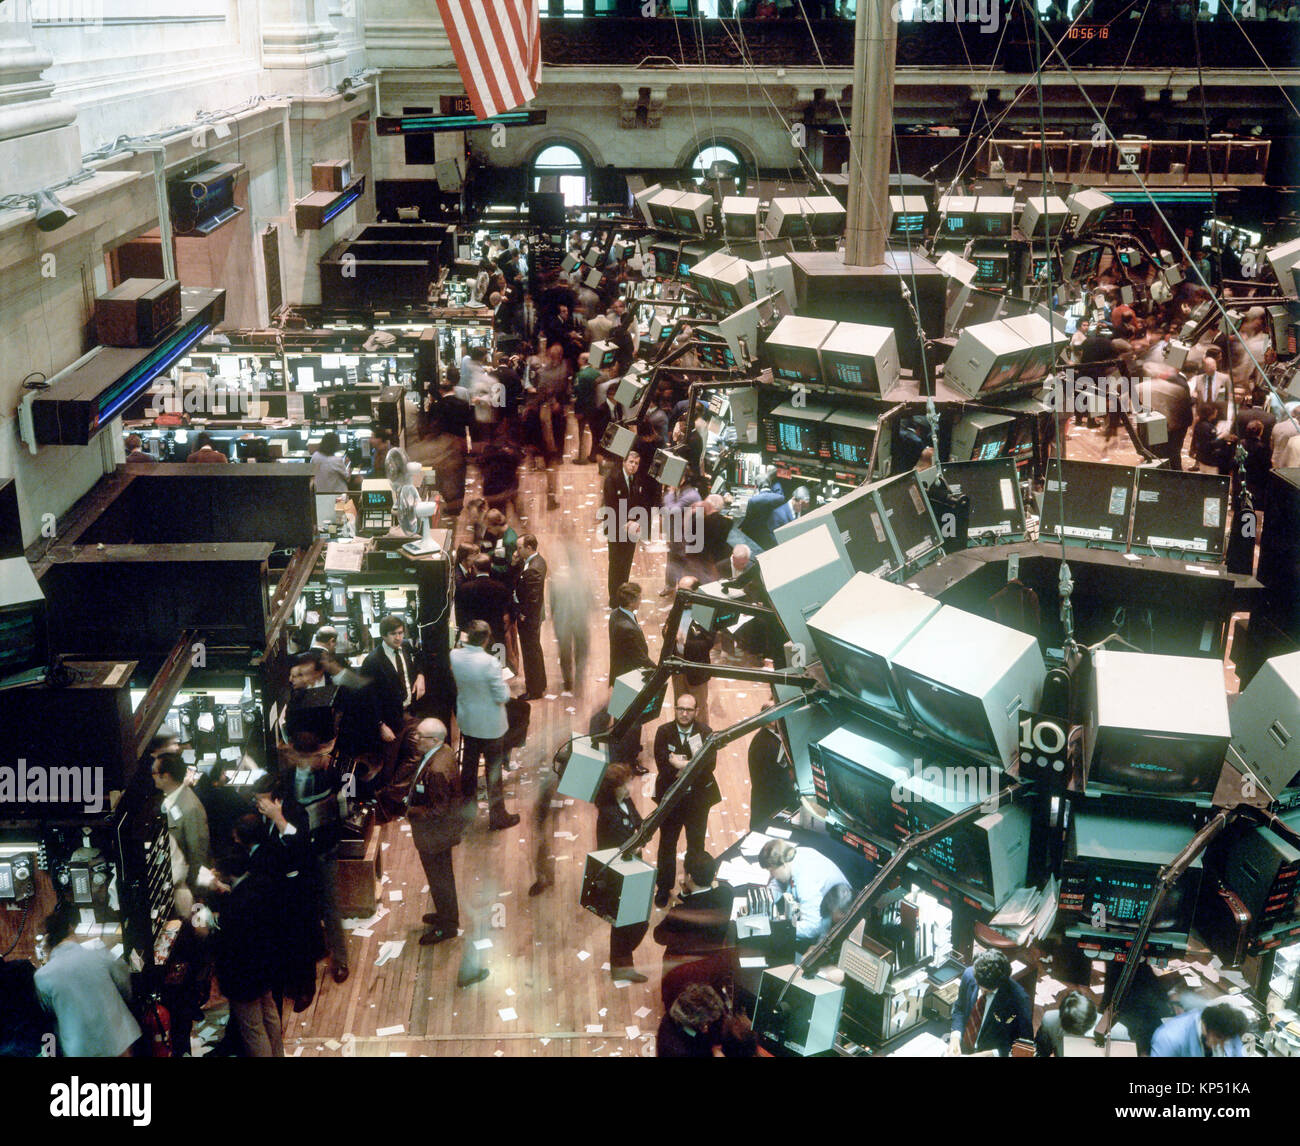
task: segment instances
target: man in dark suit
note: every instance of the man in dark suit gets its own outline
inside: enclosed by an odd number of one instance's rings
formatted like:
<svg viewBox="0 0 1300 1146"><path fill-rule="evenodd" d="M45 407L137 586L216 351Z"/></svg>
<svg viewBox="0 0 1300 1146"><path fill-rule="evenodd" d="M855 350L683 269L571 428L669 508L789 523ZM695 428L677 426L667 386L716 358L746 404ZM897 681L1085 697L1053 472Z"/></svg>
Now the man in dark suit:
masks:
<svg viewBox="0 0 1300 1146"><path fill-rule="evenodd" d="M655 902L657 906L666 907L676 881L676 859L677 845L683 828L686 834L688 854L705 851L709 809L722 799L714 775L716 752L710 751L706 755L687 792L660 827ZM679 697L675 706L675 720L662 724L655 733L654 754L657 771L653 798L658 804L676 781L680 772L702 748L713 731L697 719L697 704L694 696L687 693Z"/></svg>
<svg viewBox="0 0 1300 1146"><path fill-rule="evenodd" d="M519 539L518 550L520 557L515 598L518 617L517 623L526 687L524 699L531 700L542 699L546 691L547 679L544 659L541 646L541 628L546 617L545 606L546 562L539 554L536 535L526 534Z"/></svg>
<svg viewBox="0 0 1300 1146"><path fill-rule="evenodd" d="M601 442L610 425L621 421L624 415L622 408L614 399L612 386L607 390L604 400L597 403L590 414L590 426L592 434L592 453L599 461L603 471L619 460L601 448Z"/></svg>
<svg viewBox="0 0 1300 1146"><path fill-rule="evenodd" d="M236 1025L247 1057L284 1057L281 1018L271 990L278 985L276 946L279 937L275 909L278 887L269 877L249 872L249 857L243 852L233 852L222 861L222 871L231 887L219 904L219 927L214 934L214 962L218 983L230 1006L230 1018Z"/></svg>
<svg viewBox="0 0 1300 1146"><path fill-rule="evenodd" d="M755 732L748 749L747 762L751 786L749 826L751 831L762 831L771 817L797 802L797 790L792 778L783 742L777 732L769 725ZM768 702L763 708L772 708L772 702Z"/></svg>
<svg viewBox="0 0 1300 1146"><path fill-rule="evenodd" d="M639 522L644 513L633 513L634 499L634 480L640 464L640 456L634 451L629 451L619 468L611 470L604 481L602 504L600 515L603 536L608 544L608 588L610 608L616 607L615 595L618 587L628 581L641 530Z"/></svg>
<svg viewBox="0 0 1300 1146"><path fill-rule="evenodd" d="M415 655L405 646L406 624L402 617L390 614L381 619L379 627L381 642L364 660L361 673L370 683L378 720L379 736L385 745L394 746L401 734L409 707L425 694L425 678Z"/></svg>
<svg viewBox="0 0 1300 1146"><path fill-rule="evenodd" d="M486 553L480 553L473 561L474 576L463 583L456 591L455 606L457 628L468 632L474 622L481 620L489 626L493 646L505 647L507 630L515 614L515 607L510 588L491 575L492 557Z"/></svg>
<svg viewBox="0 0 1300 1146"><path fill-rule="evenodd" d="M718 860L706 852L688 852L684 862L685 882L683 895L656 927L653 933L653 940L665 947L665 959L707 954L723 949L727 943L727 934L735 892L730 884L717 879Z"/></svg>
<svg viewBox="0 0 1300 1146"><path fill-rule="evenodd" d="M609 676L611 687L616 678L635 668L649 668L653 666L646 639L636 615L636 611L641 601L641 587L638 583L628 582L619 586L615 594L615 606L609 620L610 671Z"/></svg>
<svg viewBox="0 0 1300 1146"><path fill-rule="evenodd" d="M949 1055L969 1054L993 1050L1005 1058L1016 1040L1033 1038L1032 1007L1024 989L1012 980L1010 961L1000 951L984 951L962 975L957 1000L951 1015Z"/></svg>

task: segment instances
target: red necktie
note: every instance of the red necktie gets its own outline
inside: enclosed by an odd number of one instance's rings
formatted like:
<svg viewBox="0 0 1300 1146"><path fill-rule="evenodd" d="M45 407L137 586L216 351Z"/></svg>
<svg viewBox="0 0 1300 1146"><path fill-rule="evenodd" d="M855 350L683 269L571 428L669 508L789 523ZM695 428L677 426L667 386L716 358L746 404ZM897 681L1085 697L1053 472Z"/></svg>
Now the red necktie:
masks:
<svg viewBox="0 0 1300 1146"><path fill-rule="evenodd" d="M981 1028L987 997L987 993L980 991L967 1020L963 1031L962 1048L964 1053L974 1053Z"/></svg>

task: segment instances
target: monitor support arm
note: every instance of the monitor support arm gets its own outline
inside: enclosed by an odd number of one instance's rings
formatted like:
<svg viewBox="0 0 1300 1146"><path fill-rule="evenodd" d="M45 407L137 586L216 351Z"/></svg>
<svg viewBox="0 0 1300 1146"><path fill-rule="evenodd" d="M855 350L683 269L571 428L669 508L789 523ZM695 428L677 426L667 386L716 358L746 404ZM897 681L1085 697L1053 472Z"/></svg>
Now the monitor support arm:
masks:
<svg viewBox="0 0 1300 1146"><path fill-rule="evenodd" d="M1170 890L1185 871L1204 851L1211 841L1227 828L1243 810L1240 806L1221 811L1195 834L1183 850L1159 874L1156 888L1133 939L1129 954L1108 1006L1095 1028L1094 1033L1099 1045L1103 1044L1115 1022L1119 1009L1136 973L1152 927Z"/></svg>
<svg viewBox="0 0 1300 1146"><path fill-rule="evenodd" d="M844 919L832 925L825 936L811 947L799 961L798 967L803 976L811 978L836 945L848 934L882 892L888 889L895 873L905 866L916 853L932 842L946 837L961 825L987 813L989 809L981 802L952 815L926 831L909 835L894 854L882 867L875 877L855 898L847 909ZM1010 801L1024 786L1019 782L1014 782L997 792L998 807ZM782 998L794 980L793 975L783 988Z"/></svg>

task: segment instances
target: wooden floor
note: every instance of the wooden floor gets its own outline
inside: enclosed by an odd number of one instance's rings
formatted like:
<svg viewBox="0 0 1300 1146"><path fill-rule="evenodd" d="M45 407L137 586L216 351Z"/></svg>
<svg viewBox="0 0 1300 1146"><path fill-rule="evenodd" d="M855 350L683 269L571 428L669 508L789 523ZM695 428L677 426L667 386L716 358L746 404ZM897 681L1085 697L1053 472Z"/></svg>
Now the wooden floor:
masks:
<svg viewBox="0 0 1300 1146"><path fill-rule="evenodd" d="M615 984L607 971L609 927L578 905L584 855L594 847L594 808L570 800L550 809L543 831L556 873L555 885L535 899L526 894L534 876L534 810L544 794L542 780L554 748L585 723L608 681L607 612L603 607L607 552L595 533L600 478L596 467L564 463L559 472L560 510L546 510L544 473L525 473L526 526L539 536L541 553L556 566L561 523L572 522L589 561L588 572L594 587L591 673L586 702L559 696L558 662L549 625L544 635L550 687L547 699L533 703L532 730L517 770L506 777L507 803L522 815L518 829L489 833L485 806L454 856L464 935L431 948L419 947L423 913L430 910L426 882L405 824L387 825L383 846L382 915L364 936L348 935L352 976L340 987L324 976L313 1006L301 1015L286 1016L285 1047L289 1056L649 1056L659 1018L660 949L648 935L635 957L647 984ZM748 820L747 738L720 751L717 775L724 798L709 818L709 850L717 855L746 831ZM646 590L640 616L656 657L668 600L656 596L664 581L663 545L640 545L632 575ZM711 726L726 727L757 710L767 694L761 685L713 682ZM1132 463L1137 457L1122 435L1107 450L1099 433L1079 429L1069 441L1069 457ZM463 990L455 985L462 962L479 962L491 972L486 980ZM643 814L651 810L649 775L633 791ZM395 957L376 963L395 940L402 945ZM650 729L642 761L649 761Z"/></svg>

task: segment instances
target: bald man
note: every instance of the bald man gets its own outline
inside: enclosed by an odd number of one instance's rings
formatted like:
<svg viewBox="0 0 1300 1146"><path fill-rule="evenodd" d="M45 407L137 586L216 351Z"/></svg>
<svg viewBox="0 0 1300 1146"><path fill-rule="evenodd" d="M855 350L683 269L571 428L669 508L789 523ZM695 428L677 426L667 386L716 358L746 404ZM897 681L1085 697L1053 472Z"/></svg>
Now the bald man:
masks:
<svg viewBox="0 0 1300 1146"><path fill-rule="evenodd" d="M446 725L433 717L409 725L402 739L392 785L385 794L390 814L405 814L411 826L412 837L427 878L434 910L422 918L429 928L419 939L421 945L432 945L457 936L459 925L459 906L452 862L452 850L460 841L465 826L464 805L460 791L460 774L455 754L448 743Z"/></svg>

